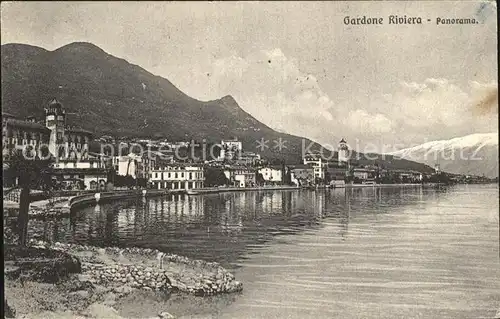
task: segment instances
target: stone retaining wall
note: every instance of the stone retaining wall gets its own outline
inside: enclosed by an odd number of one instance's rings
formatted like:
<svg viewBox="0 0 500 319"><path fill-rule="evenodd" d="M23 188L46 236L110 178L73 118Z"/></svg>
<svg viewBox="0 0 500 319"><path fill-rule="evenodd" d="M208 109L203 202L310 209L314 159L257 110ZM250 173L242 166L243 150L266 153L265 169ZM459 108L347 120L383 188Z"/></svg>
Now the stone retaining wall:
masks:
<svg viewBox="0 0 500 319"><path fill-rule="evenodd" d="M72 208L75 206L90 204L94 205L98 203L103 202L119 199L128 198L141 197L147 197L160 196L168 193L164 190L146 189L148 190L135 190L127 191L109 192L105 192L86 194L75 196L70 199L68 203L68 207Z"/></svg>

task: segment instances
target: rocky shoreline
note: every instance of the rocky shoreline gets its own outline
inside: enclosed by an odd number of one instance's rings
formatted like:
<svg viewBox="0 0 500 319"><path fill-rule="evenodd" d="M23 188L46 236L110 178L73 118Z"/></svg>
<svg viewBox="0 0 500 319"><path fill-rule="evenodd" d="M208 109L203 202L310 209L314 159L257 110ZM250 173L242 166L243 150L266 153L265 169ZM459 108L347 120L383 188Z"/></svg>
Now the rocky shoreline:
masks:
<svg viewBox="0 0 500 319"><path fill-rule="evenodd" d="M155 249L103 247L30 240L28 247L9 246L6 263L5 292L4 307L8 304L11 318L39 318L43 317L58 318L119 318L136 317L139 313L141 318L173 318L184 315L213 311L217 304L237 297L234 293L242 291L242 284L235 280L234 275L217 263L191 259L186 257L163 253Z"/></svg>
<svg viewBox="0 0 500 319"><path fill-rule="evenodd" d="M166 254L155 249L129 248L121 248L113 247L101 248L93 246L83 245L56 243L51 244L43 241L31 241L30 246L62 251L70 254L80 259L82 266L81 278L91 283L113 287L126 286L132 289L157 290L172 290L202 296L238 292L242 290L242 283L235 280L235 276L217 263L191 259L173 254Z"/></svg>

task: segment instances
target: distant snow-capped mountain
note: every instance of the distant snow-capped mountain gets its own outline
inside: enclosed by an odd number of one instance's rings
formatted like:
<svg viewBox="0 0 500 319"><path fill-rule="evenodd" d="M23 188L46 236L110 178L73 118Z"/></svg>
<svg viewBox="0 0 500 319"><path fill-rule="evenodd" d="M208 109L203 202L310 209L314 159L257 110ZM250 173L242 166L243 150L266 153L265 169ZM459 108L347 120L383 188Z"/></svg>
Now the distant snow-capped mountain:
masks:
<svg viewBox="0 0 500 319"><path fill-rule="evenodd" d="M484 175L490 177L498 177L498 133L483 133L481 134L473 134L461 137L445 140L432 141L416 146L389 153L390 154L402 158L419 162L433 166L438 163L442 171L453 173L472 175Z"/></svg>

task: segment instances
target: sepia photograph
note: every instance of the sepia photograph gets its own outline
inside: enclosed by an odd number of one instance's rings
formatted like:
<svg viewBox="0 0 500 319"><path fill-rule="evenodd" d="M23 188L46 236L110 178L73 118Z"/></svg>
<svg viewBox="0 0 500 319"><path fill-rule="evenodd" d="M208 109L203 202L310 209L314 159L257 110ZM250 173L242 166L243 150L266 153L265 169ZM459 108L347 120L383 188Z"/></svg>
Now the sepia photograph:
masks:
<svg viewBox="0 0 500 319"><path fill-rule="evenodd" d="M500 319L500 254L498 120L498 57L497 2L488 0L452 1L414 1L3 1L0 6L3 215L3 314L4 318L101 319L243 318L328 319Z"/></svg>

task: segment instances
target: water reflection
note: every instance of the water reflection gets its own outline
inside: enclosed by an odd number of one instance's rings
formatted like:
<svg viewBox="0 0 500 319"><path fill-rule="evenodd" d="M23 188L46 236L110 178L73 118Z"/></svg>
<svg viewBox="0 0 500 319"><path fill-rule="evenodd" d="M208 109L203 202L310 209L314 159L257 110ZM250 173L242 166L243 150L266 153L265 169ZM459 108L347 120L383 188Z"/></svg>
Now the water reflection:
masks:
<svg viewBox="0 0 500 319"><path fill-rule="evenodd" d="M396 188L360 188L317 191L277 191L216 194L201 196L172 195L159 198L134 200L85 208L73 213L70 218L41 221L32 220L31 235L49 239L98 245L141 246L219 262L235 271L237 277L246 284L243 294L221 313L228 318L240 317L335 318L466 318L491 317L496 313L500 278L498 263L498 187L462 186L448 189Z"/></svg>
<svg viewBox="0 0 500 319"><path fill-rule="evenodd" d="M276 235L285 234L292 234L322 227L326 218L329 224L336 224L336 234L344 241L349 235L349 224L351 217L367 213L359 207L376 207L371 211L381 214L396 206L415 204L423 201L424 193L423 189L403 189L359 188L357 189L339 189L319 191L270 191L226 193L201 196L190 196L177 194L151 199L142 198L84 208L74 212L69 218L43 221L32 221L32 236L45 239L105 246L138 246L154 248L169 252L211 260L216 260L228 266L236 261L248 247L257 247L266 243Z"/></svg>

